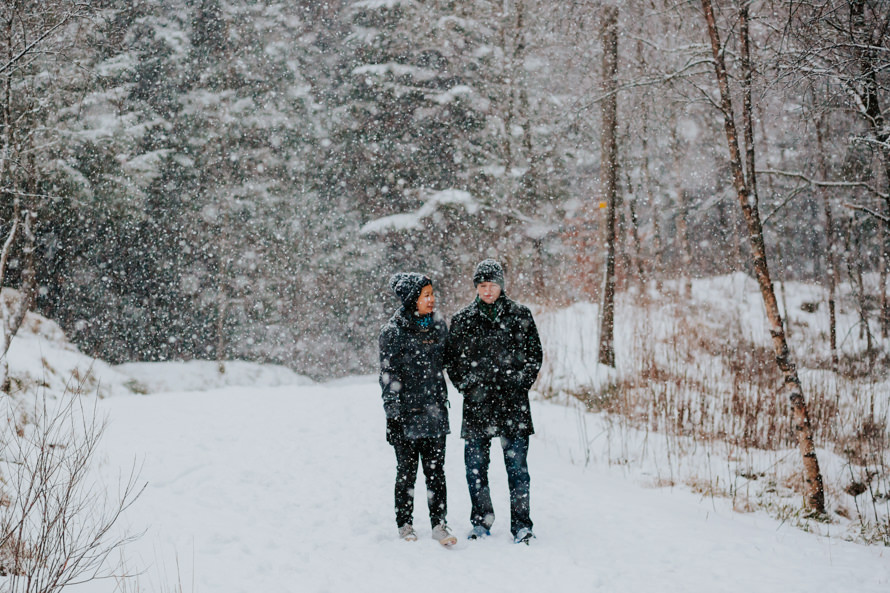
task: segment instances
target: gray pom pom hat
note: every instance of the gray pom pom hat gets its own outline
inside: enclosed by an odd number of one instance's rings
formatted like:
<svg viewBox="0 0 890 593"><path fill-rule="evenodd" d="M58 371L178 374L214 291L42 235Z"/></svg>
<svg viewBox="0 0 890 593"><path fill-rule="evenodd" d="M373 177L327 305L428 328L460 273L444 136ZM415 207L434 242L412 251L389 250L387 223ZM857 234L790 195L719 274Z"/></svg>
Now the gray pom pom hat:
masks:
<svg viewBox="0 0 890 593"><path fill-rule="evenodd" d="M391 288L401 301L404 307L410 311L414 311L422 290L426 285L432 285L431 279L426 275L414 272L399 272L391 276L389 283Z"/></svg>

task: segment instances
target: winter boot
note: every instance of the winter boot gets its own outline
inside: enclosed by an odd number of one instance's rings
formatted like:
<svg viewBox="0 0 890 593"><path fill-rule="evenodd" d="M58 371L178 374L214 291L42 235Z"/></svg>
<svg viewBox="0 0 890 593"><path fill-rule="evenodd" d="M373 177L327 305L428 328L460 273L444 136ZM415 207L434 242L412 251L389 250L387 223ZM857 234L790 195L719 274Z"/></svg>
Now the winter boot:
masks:
<svg viewBox="0 0 890 593"><path fill-rule="evenodd" d="M529 545L531 539L536 538L530 528L523 527L518 530L514 537L514 543L518 544L523 543Z"/></svg>
<svg viewBox="0 0 890 593"><path fill-rule="evenodd" d="M442 522L432 528L432 538L438 541L442 545L448 547L457 543L457 538L452 534L450 529L445 522Z"/></svg>
<svg viewBox="0 0 890 593"><path fill-rule="evenodd" d="M411 523L407 523L398 528L400 538L405 541L417 541L417 535Z"/></svg>
<svg viewBox="0 0 890 593"><path fill-rule="evenodd" d="M490 530L480 525L475 525L472 529L468 535L467 539L471 540L475 540L482 539L491 535Z"/></svg>

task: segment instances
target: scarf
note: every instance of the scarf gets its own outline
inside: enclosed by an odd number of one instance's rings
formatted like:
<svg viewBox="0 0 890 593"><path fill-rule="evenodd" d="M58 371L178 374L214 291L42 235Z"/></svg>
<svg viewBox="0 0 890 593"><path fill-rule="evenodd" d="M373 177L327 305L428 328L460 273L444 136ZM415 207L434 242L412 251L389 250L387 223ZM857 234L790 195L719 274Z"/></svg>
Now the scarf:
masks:
<svg viewBox="0 0 890 593"><path fill-rule="evenodd" d="M427 329L432 326L433 320L433 313L421 316L415 312L414 319L415 324L419 327L423 329Z"/></svg>
<svg viewBox="0 0 890 593"><path fill-rule="evenodd" d="M476 305L480 312L492 322L496 322L502 310L502 299L499 297L494 303L490 304L486 303L477 295L476 300Z"/></svg>

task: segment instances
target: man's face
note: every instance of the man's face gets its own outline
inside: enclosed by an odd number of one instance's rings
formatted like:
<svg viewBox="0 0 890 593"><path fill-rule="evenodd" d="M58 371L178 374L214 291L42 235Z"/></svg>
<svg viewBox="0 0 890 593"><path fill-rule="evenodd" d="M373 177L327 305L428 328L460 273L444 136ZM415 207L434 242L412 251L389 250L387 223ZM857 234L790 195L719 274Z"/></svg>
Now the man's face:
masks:
<svg viewBox="0 0 890 593"><path fill-rule="evenodd" d="M487 304L492 304L497 300L501 293L501 288L499 284L492 282L482 282L477 285L477 293L480 299Z"/></svg>
<svg viewBox="0 0 890 593"><path fill-rule="evenodd" d="M417 311L419 315L423 316L433 312L435 304L435 299L432 285L425 285L423 288L417 302Z"/></svg>

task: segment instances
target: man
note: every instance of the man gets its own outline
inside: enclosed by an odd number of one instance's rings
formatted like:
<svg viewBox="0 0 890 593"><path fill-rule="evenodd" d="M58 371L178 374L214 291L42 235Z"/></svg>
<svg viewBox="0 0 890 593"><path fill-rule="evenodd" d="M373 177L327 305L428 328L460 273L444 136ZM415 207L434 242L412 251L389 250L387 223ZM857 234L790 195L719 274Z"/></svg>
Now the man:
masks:
<svg viewBox="0 0 890 593"><path fill-rule="evenodd" d="M476 266L473 278L477 293L474 302L460 311L452 318L446 354L446 369L451 380L464 397L461 436L465 441L465 459L467 480L472 504L470 540L488 536L495 517L492 505L488 480L491 439L498 436L502 446L509 484L511 507L511 531L515 542L528 544L533 537L529 498L530 480L527 463L529 436L534 433L530 409L528 392L537 377L542 361L542 348L535 323L528 308L509 299L504 292L504 275L502 266L496 260L486 259Z"/></svg>

